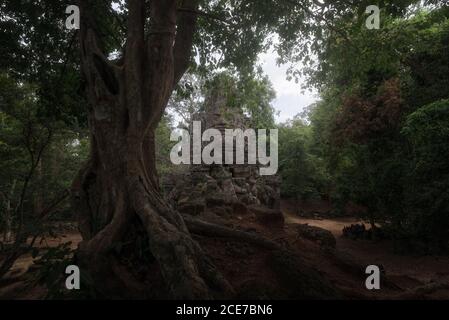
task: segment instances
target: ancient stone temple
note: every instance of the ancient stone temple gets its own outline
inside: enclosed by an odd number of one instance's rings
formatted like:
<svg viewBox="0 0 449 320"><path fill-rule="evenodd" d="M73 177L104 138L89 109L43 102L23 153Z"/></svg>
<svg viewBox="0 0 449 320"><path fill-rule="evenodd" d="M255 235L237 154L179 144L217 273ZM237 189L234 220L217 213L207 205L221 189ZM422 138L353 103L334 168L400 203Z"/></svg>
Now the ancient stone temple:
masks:
<svg viewBox="0 0 449 320"><path fill-rule="evenodd" d="M200 215L206 212L214 214L224 218L234 215L244 214L249 211L253 211L256 215L261 212L265 216L270 216L271 213L278 216L280 201L279 176L259 176L259 165L238 164L226 165L206 165L190 165L185 173L168 176L162 179L164 192L175 208L182 213ZM192 117L192 121L201 121L201 126L203 131L210 128L218 129L224 135L224 129L247 129L249 125L249 120L239 108L228 108L226 96L217 89L211 92L206 100L202 109Z"/></svg>

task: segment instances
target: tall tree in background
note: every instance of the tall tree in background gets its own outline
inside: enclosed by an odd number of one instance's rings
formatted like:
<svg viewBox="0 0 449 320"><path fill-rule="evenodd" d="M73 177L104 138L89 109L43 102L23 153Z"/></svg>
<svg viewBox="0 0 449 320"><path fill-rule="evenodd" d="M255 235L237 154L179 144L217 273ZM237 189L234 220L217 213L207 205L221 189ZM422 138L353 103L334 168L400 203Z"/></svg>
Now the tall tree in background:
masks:
<svg viewBox="0 0 449 320"><path fill-rule="evenodd" d="M320 86L322 101L316 105L311 114L313 137L327 163L333 186L332 197L335 202L345 203L349 200L364 206L367 211L360 214L374 223L379 223L391 230L392 237L401 241L411 239L426 242L431 252L447 247L446 216L444 188L435 186L437 181L447 173L432 157L444 159L443 150L435 153L437 140L431 142L417 137L421 136L429 139L431 128L438 128L439 135L444 136L443 124L446 120L443 109L447 108L448 87L448 6L441 2L439 6L412 7L408 15L399 15L388 12L383 13L383 24L381 30L368 30L356 25L351 21L340 21L341 25L353 26L345 28L350 46L339 35L329 39L328 49L319 58L318 68L311 78ZM419 119L439 118L439 123L419 121ZM418 145L422 153L418 154L414 148Z"/></svg>

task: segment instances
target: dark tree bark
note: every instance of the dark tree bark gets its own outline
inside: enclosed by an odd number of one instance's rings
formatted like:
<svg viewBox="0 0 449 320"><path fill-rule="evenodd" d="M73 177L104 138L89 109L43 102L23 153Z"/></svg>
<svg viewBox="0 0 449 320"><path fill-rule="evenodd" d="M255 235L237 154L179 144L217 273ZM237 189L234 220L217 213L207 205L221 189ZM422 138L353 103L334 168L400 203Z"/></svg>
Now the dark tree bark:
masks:
<svg viewBox="0 0 449 320"><path fill-rule="evenodd" d="M169 291L174 298L212 298L229 294L233 290L203 252L198 243L193 240L181 216L166 203L160 193L155 165L154 133L164 111L173 89L188 67L196 21L197 0L151 0L150 11L151 28L145 32L145 0L128 0L127 36L123 59L120 63L113 63L106 58L102 51L90 0L80 0L81 17L80 42L82 69L87 85L87 95L89 103L89 123L91 135L90 159L73 184L72 191L74 206L79 217L79 226L84 240L79 247L77 258L83 269L88 271L97 288L107 296L145 297L145 289L120 260L113 249L117 243L134 240L140 230L144 231L152 255L157 262ZM192 10L178 11L181 2L182 7Z"/></svg>

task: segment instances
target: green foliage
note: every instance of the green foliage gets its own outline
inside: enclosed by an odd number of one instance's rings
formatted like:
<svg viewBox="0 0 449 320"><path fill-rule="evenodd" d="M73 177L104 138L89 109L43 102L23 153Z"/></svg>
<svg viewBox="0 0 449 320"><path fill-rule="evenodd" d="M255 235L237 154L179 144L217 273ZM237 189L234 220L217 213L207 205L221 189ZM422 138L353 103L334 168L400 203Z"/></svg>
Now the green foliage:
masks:
<svg viewBox="0 0 449 320"><path fill-rule="evenodd" d="M33 256L34 260L33 262L38 271L35 275L34 281L36 281L40 284L45 286L48 291L46 297L48 299L61 299L67 291L64 286L65 270L67 266L72 264L73 252L70 246L72 243L68 242L55 247L51 247L45 250L42 255L38 256L38 251L34 249Z"/></svg>
<svg viewBox="0 0 449 320"><path fill-rule="evenodd" d="M425 240L440 249L449 250L449 196L447 192L449 188L449 167L447 163L449 156L449 100L442 100L420 108L408 116L402 131L410 145L410 157L407 167L405 204L407 208L408 214L403 224L407 231L415 237Z"/></svg>
<svg viewBox="0 0 449 320"><path fill-rule="evenodd" d="M326 193L325 189L328 183L328 176L323 159L314 153L311 134L312 134L312 127L306 124L300 118L296 117L295 119L279 126L279 171L282 178L281 192L283 196L301 199L305 199L322 196Z"/></svg>
<svg viewBox="0 0 449 320"><path fill-rule="evenodd" d="M341 42L345 42L342 32L336 30L360 26L365 23L365 10L372 2L368 0L356 1L330 1L322 2L311 0L260 0L256 1L238 0L200 1L201 10L210 15L199 17L198 31L195 36L194 51L198 54L199 61L195 63L199 71L206 75L210 70L221 68L233 70L244 75L252 73L259 53L273 45L279 55L279 62L290 63L289 77L297 79L305 70L298 69L297 65L311 67L315 66L314 55L326 54L329 44L329 37L337 37ZM419 1L415 0L384 0L378 4L389 14L397 16L403 14L408 6ZM353 25L348 24L355 20L357 24Z"/></svg>
<svg viewBox="0 0 449 320"><path fill-rule="evenodd" d="M243 112L250 120L250 127L255 129L260 128L274 128L275 124L274 118L275 112L271 102L275 99L275 92L268 78L260 70L256 72L242 76L227 70L214 73L214 72L205 77L195 73L186 74L173 95L169 104L169 112L178 115L182 118L182 126L187 126L192 120L192 115L203 110L205 99L216 91L227 98L226 105L229 109L237 109Z"/></svg>
<svg viewBox="0 0 449 320"><path fill-rule="evenodd" d="M172 121L170 115L165 115L160 122L158 127L155 133L156 147L156 161L158 173L163 176L169 173L172 173L177 170L177 166L173 165L170 159L170 152L173 147L176 143L176 141L170 141L170 135L172 130L171 123Z"/></svg>
<svg viewBox="0 0 449 320"><path fill-rule="evenodd" d="M275 92L268 78L260 72L242 77L233 76L230 72L223 72L217 75L205 83L204 88L204 96L206 96L214 90L218 90L227 98L226 105L232 110L233 108L241 110L250 120L250 127L254 129L262 128L267 129L274 128L274 116L275 112L272 103L275 97Z"/></svg>
<svg viewBox="0 0 449 320"><path fill-rule="evenodd" d="M13 209L16 224L18 220L17 214L26 215L27 226L36 226L35 215L45 208L62 191L67 189L80 165L86 157L88 146L86 131L87 122L85 102L81 95L82 89L76 43L76 33L65 28L64 22L67 17L65 10L68 4L58 1L51 2L35 1L5 1L0 6L0 54L2 58L0 64L0 132L1 146L0 191L9 199L2 198L1 207L9 203ZM58 212L67 212L67 206L62 206Z"/></svg>
<svg viewBox="0 0 449 320"><path fill-rule="evenodd" d="M27 228L39 229L40 222L36 221L37 216L69 187L82 162L87 158L88 144L85 134L74 131L67 127L64 121L50 121L39 113L39 98L36 87L25 83L19 83L8 75L0 73L0 192L2 196L0 204L1 211L0 222L1 230L5 227L6 219L12 219L13 228L21 221L25 221ZM68 211L68 203L64 203L52 213L64 213L70 215ZM10 217L5 216L8 204L10 208Z"/></svg>
<svg viewBox="0 0 449 320"><path fill-rule="evenodd" d="M68 290L65 286L65 279L69 276L65 273L67 266L74 264L74 257L75 251L71 247L71 242L66 242L55 247L51 247L40 250L35 249L33 252L33 263L37 270L37 271L33 276L32 281L44 286L47 290L45 299L91 299L96 297L96 293L92 286L92 280L87 272L83 272L80 276L80 290Z"/></svg>
<svg viewBox="0 0 449 320"><path fill-rule="evenodd" d="M258 0L224 0L208 1L202 0L192 56L192 75L185 77L172 100L173 109L178 110L186 122L200 109L209 90L218 86L225 91L230 108L239 108L251 119L253 128L274 128L274 111L271 103L275 95L267 78L255 69L258 54L273 45L279 54L279 63L290 63L289 77L297 79L305 73L309 76L309 84L318 87L322 100L309 110L308 122L297 118L280 126L280 172L283 178L283 191L285 195L304 198L329 194L341 203L351 200L365 206L370 220L391 224L405 234L436 238L443 242L447 240L447 202L442 190L447 190L447 174L444 164L447 160L447 119L445 110L449 96L449 8L437 0L428 1L408 0L380 0L382 28L378 30L368 30L364 27L366 15L363 11L372 1ZM0 192L10 198L14 208L20 203L29 218L62 189L67 188L88 152L86 104L83 98L83 81L80 76L75 33L64 28L66 3L58 1L6 1L0 5L0 180ZM127 8L123 1L92 1L106 56L121 58L125 41ZM173 142L169 141L172 119L164 116L156 132L158 168L163 175L173 170L168 159ZM118 10L110 9L113 2Z"/></svg>
<svg viewBox="0 0 449 320"><path fill-rule="evenodd" d="M171 99L169 103L169 112L166 113L160 122L156 132L156 155L158 172L161 176L183 170L183 166L176 166L171 164L170 157L170 152L176 142L170 141L170 133L174 128L173 123L176 115L182 120L178 127L188 128L192 121L192 116L204 110L207 97L215 94L219 94L226 97L226 109L225 116L237 110L245 115L249 121L248 126L254 129L262 128L265 129L271 129L276 127L274 119L275 112L273 107L272 102L275 97L275 93L273 88L267 77L260 72L250 75L240 77L228 71L223 71L216 74L212 74L206 78L202 77L197 74L187 74L181 82Z"/></svg>
<svg viewBox="0 0 449 320"><path fill-rule="evenodd" d="M446 194L448 177L447 166L447 146L448 137L447 106L449 73L448 26L449 9L443 6L431 10L427 8L409 10L407 15L390 14L384 10L382 14L382 26L380 30L368 30L362 26L363 21L342 17L335 23L343 28L345 35L333 32L328 35L325 49L318 54L318 67L309 70L311 83L320 88L322 100L307 111L311 126L311 154L319 155L324 161L329 174L329 191L334 203L341 206L350 201L363 206L367 210L360 214L373 223L380 223L389 229L395 239L413 243L412 249L420 247L421 252L437 251L448 248L448 207Z"/></svg>
<svg viewBox="0 0 449 320"><path fill-rule="evenodd" d="M76 34L66 29L65 24L67 3L59 1L27 1L4 1L0 6L0 54L2 58L0 62L0 72L9 74L13 79L33 85L35 89L37 115L50 121L61 121L74 126L79 125L83 126L87 125L84 100L80 94L80 88L79 63L76 44Z"/></svg>

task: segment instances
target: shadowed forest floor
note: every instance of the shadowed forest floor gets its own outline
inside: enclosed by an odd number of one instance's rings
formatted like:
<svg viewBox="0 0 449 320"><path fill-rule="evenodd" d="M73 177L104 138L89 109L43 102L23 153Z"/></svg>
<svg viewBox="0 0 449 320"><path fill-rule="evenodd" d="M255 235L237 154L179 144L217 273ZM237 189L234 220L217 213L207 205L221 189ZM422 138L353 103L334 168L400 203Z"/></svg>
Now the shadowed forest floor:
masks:
<svg viewBox="0 0 449 320"><path fill-rule="evenodd" d="M342 237L343 227L363 221L350 217L330 219L304 219L295 214L298 208L285 200L281 206L285 219L285 225L282 229L265 227L256 222L252 216L238 216L231 220L221 221L228 226L258 233L279 243L285 243L302 258L305 262L327 278L349 299L379 299L390 298L407 290L434 282L449 279L449 257L400 255L394 253L392 243L388 241L353 240ZM239 299L254 298L254 293L260 299L281 298L295 298L289 285L271 268L267 268L272 258L271 253L267 250L233 240L195 236L220 270L237 290ZM33 259L30 254L17 260L9 274L0 284L0 299L43 299L46 294L46 288L28 281L37 270L33 266ZM307 224L328 230L336 237L336 248L331 252L318 244L300 237L297 231L298 224ZM365 289L365 280L364 267L371 264L382 266L389 282L378 291L369 291ZM69 241L74 249L82 239L76 231L67 231L55 238L47 238L38 245L43 248L56 246ZM156 293L155 298L168 298L167 294L162 283L158 272L154 272L153 288ZM425 298L440 299L449 299L449 290L439 290L426 295Z"/></svg>
<svg viewBox="0 0 449 320"><path fill-rule="evenodd" d="M287 224L307 224L328 230L333 233L337 241L336 249L353 257L357 257L357 261L364 265L382 265L384 268L390 280L402 288L407 289L426 284L436 280L440 281L444 278L449 278L449 257L439 256L423 256L399 254L395 253L392 242L388 240L371 241L367 240L352 240L342 236L342 231L344 227L349 225L363 222L359 219L346 217L345 218L325 219L307 219L299 217L293 213L292 206L284 202L283 207L283 211ZM432 297L438 299L449 299L449 290L439 292L436 292ZM344 276L342 276L342 281L344 281Z"/></svg>

